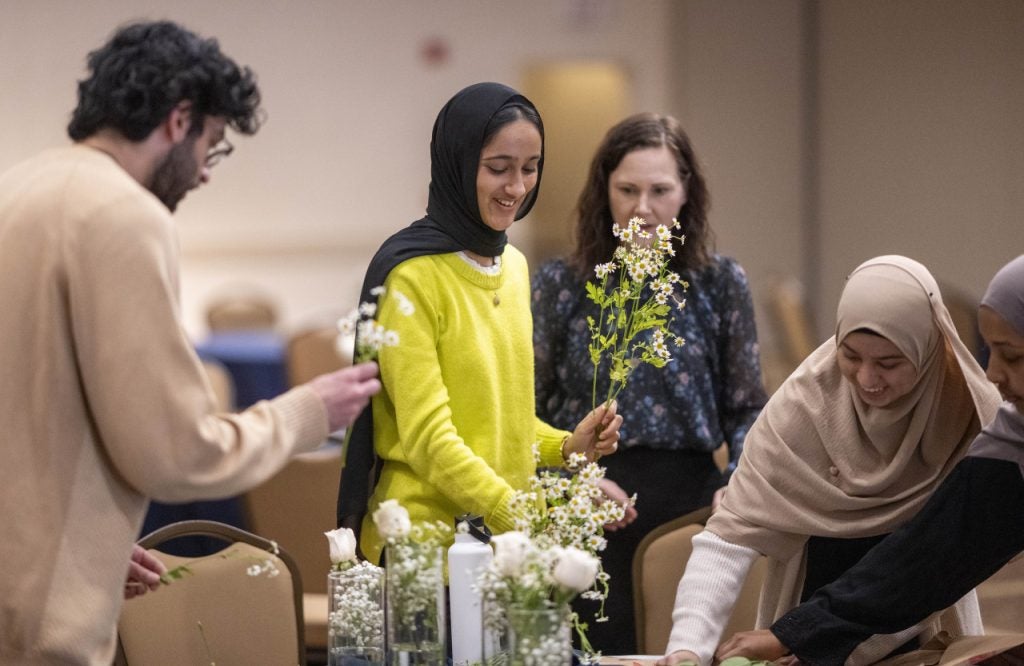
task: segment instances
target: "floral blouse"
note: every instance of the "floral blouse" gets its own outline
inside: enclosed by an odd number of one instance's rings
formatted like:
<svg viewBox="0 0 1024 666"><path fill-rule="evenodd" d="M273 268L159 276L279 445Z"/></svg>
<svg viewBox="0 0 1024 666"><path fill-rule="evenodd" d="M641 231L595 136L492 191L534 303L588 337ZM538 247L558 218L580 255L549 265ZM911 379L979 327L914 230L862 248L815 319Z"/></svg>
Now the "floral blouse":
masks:
<svg viewBox="0 0 1024 666"><path fill-rule="evenodd" d="M683 310L673 309L669 332L686 340L682 348L669 344L673 359L661 369L643 363L634 370L625 389L618 395L618 412L624 416L619 445L625 448L641 445L656 449L712 451L727 441L733 465L739 457L747 431L768 399L762 383L754 310L745 272L735 260L713 254L708 267L680 274L690 287L679 295L687 300ZM534 276L532 287L537 415L554 426L571 429L591 410L593 369L588 349L590 338L586 317L599 315L597 306L587 298L584 284L564 260L554 260L543 265ZM607 394L607 368L598 379L598 400Z"/></svg>

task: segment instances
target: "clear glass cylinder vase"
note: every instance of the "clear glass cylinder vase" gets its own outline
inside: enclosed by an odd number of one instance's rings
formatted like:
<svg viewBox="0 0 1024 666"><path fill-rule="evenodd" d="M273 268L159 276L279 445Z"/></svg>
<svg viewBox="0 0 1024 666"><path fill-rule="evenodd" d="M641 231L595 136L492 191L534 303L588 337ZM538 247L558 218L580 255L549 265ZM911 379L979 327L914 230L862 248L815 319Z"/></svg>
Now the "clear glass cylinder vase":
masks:
<svg viewBox="0 0 1024 666"><path fill-rule="evenodd" d="M492 596L484 595L482 602L483 625L482 648L483 662L484 666L507 666L510 660L509 649L509 635L506 610L504 605Z"/></svg>
<svg viewBox="0 0 1024 666"><path fill-rule="evenodd" d="M357 663L366 666L383 666L385 658L384 570L367 562L361 562L343 571L331 571L328 575L328 594L329 604L328 627L328 666L352 666Z"/></svg>
<svg viewBox="0 0 1024 666"><path fill-rule="evenodd" d="M437 546L422 546L418 544L388 545L386 556L387 644L388 663L392 666L440 666L445 663L445 638L446 622L442 548Z"/></svg>
<svg viewBox="0 0 1024 666"><path fill-rule="evenodd" d="M515 666L569 666L572 661L572 651L569 612L568 607L560 606L532 609L513 606L507 609L507 618L510 662Z"/></svg>

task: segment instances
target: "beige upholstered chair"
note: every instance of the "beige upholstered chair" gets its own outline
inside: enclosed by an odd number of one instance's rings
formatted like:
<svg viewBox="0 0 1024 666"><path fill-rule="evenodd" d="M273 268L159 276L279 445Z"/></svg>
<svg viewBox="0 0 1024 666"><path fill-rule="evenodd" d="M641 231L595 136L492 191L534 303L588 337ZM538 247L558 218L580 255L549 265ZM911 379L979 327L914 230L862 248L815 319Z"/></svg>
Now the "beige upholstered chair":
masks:
<svg viewBox="0 0 1024 666"><path fill-rule="evenodd" d="M329 445L317 451L297 456L276 475L245 495L249 523L255 532L271 536L294 557L302 574L305 612L305 642L310 649L326 649L328 604L326 578L330 567L329 546L323 532L333 529L336 524L336 503L341 464L341 446Z"/></svg>
<svg viewBox="0 0 1024 666"><path fill-rule="evenodd" d="M132 666L179 666L183 664L306 664L302 630L301 580L295 563L287 553L278 549L276 556L274 543L254 534L220 523L199 520L179 522L159 529L140 540L140 545L149 549L171 570L186 564L191 572L158 590L125 602L118 626L119 645L116 663ZM217 554L198 558L179 557L160 552L159 545L173 538L193 535L209 536L225 541L227 546ZM270 561L276 568L277 575L249 575L247 568Z"/></svg>
<svg viewBox="0 0 1024 666"><path fill-rule="evenodd" d="M321 374L342 368L349 364L338 351L336 342L338 335L338 327L331 326L300 331L289 338L287 349L287 364L289 386L298 386Z"/></svg>
<svg viewBox="0 0 1024 666"><path fill-rule="evenodd" d="M276 308L272 302L264 297L255 295L227 297L213 302L207 306L206 311L207 324L210 331L249 330L268 330L275 327L277 320L277 313Z"/></svg>
<svg viewBox="0 0 1024 666"><path fill-rule="evenodd" d="M692 550L691 539L703 529L704 523L710 515L710 508L703 508L662 525L646 536L638 546L633 563L635 619L638 651L642 654L664 654L672 626L672 613L678 584ZM753 567L744 585L722 639L738 631L753 629L756 621L758 600L764 575L765 559L761 557Z"/></svg>
<svg viewBox="0 0 1024 666"><path fill-rule="evenodd" d="M1010 562L977 588L984 626L987 633L1018 633L1024 629L1024 553Z"/></svg>

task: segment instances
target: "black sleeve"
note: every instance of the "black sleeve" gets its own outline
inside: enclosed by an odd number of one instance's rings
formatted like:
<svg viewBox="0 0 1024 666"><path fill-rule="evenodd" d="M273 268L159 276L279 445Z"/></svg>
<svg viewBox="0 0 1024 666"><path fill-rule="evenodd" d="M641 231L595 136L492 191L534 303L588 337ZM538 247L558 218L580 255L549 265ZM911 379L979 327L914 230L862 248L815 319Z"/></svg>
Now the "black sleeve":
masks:
<svg viewBox="0 0 1024 666"><path fill-rule="evenodd" d="M1018 463L970 456L961 461L917 515L866 554L863 559L834 582L818 590L809 600L777 620L770 631L803 662L822 666L841 665L858 645L875 634L889 634L898 632L951 605L998 570L1024 548L1024 478Z"/></svg>

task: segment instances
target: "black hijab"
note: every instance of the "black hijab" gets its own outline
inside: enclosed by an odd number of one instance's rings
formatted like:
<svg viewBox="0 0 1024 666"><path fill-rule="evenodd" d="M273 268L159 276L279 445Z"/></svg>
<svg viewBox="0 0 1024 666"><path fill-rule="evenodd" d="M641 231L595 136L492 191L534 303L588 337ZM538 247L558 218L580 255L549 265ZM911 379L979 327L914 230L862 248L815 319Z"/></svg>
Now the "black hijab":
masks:
<svg viewBox="0 0 1024 666"><path fill-rule="evenodd" d="M486 130L493 116L504 107L514 105L528 107L539 117L533 104L512 88L496 83L478 83L463 89L448 101L438 115L433 128L431 144L431 177L426 215L387 239L370 262L361 290L360 302L376 302L376 297L369 291L384 283L391 270L405 261L416 257L468 250L481 256L497 256L503 253L507 240L506 232L491 229L482 221L477 201L476 178ZM379 477L381 465L374 452L372 410L369 406L359 416L352 427L340 480L337 513L338 526L352 528L358 536L372 487ZM543 154L537 166L537 184L527 196L516 215L517 221L529 212L537 197L543 165ZM539 128L543 142L543 126Z"/></svg>

